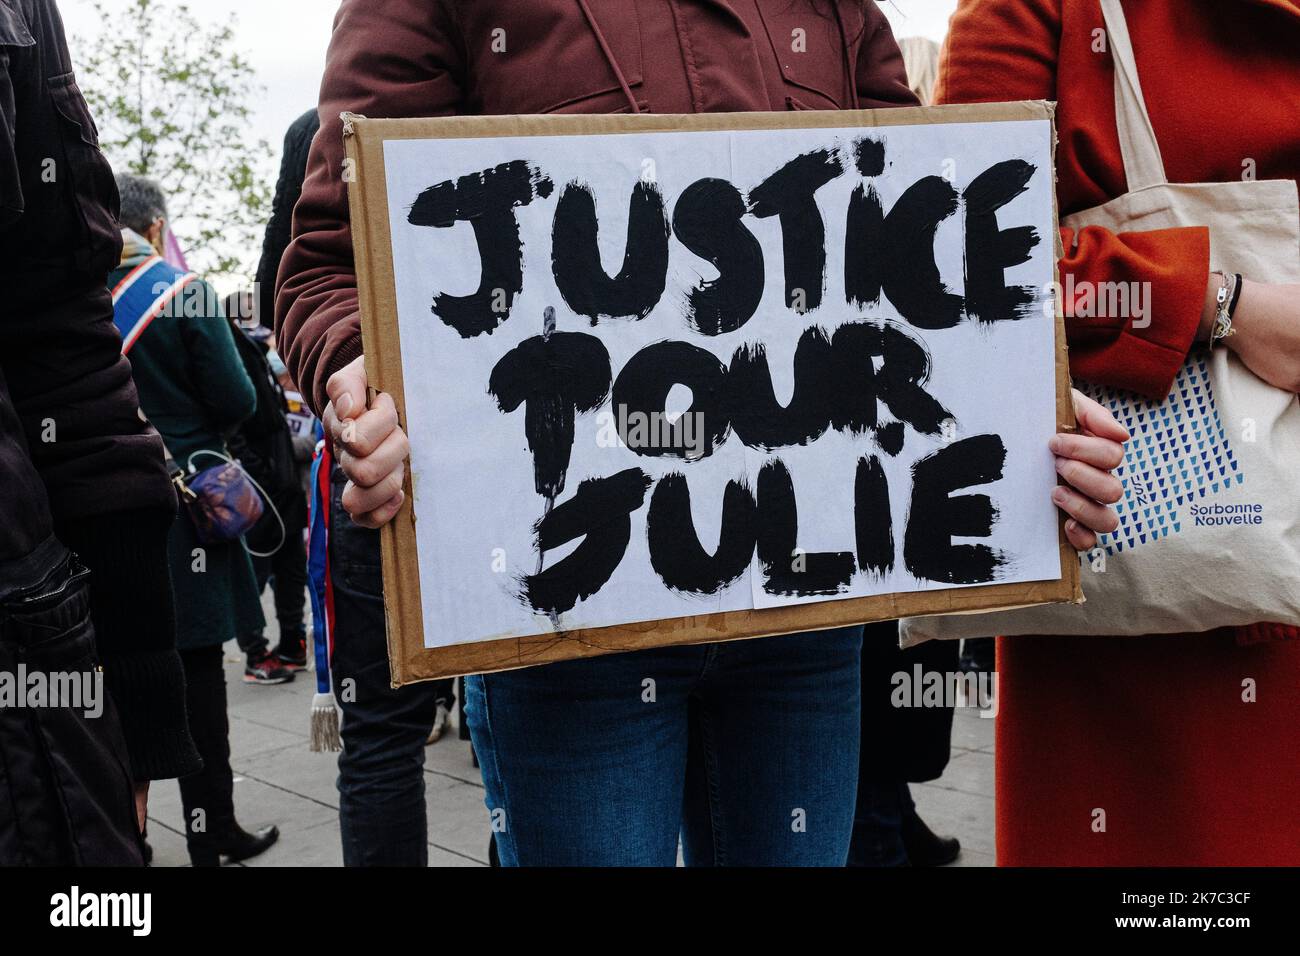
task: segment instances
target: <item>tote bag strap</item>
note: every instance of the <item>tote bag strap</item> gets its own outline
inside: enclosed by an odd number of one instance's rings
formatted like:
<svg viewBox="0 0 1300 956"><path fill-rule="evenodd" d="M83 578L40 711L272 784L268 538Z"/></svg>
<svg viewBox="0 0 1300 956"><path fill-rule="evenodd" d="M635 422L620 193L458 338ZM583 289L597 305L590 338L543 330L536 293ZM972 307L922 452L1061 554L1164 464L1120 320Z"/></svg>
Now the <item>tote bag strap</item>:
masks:
<svg viewBox="0 0 1300 956"><path fill-rule="evenodd" d="M1100 0L1114 66L1115 80L1115 104L1118 136L1129 192L1168 182L1158 144L1147 110L1140 83L1134 54L1121 0Z"/></svg>

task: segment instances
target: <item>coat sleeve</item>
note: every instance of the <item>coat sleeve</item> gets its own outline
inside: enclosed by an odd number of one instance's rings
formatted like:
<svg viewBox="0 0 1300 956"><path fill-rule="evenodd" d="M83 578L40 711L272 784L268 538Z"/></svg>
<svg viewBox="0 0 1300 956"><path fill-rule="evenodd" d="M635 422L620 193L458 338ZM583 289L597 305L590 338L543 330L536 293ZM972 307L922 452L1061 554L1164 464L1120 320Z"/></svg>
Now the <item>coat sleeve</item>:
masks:
<svg viewBox="0 0 1300 956"><path fill-rule="evenodd" d="M862 41L859 46L855 77L858 101L861 108L899 107L920 105L910 88L902 54L884 14L875 3L868 3Z"/></svg>
<svg viewBox="0 0 1300 956"><path fill-rule="evenodd" d="M196 388L197 396L207 412L209 422L219 431L228 432L253 415L256 408L256 392L237 351L230 326L222 311L218 297L204 282L201 308L181 317L182 336L190 378ZM192 301L200 300L197 294Z"/></svg>
<svg viewBox="0 0 1300 956"><path fill-rule="evenodd" d="M334 24L319 104L321 128L313 143L304 188L294 214L293 238L281 264L277 285L276 325L280 350L294 379L318 415L327 403L325 385L330 375L362 354L356 280L343 161L344 151L340 113L349 111L375 118L447 115L457 113L462 96L457 79L462 59L446 0L410 0L381 4L368 0L343 0Z"/></svg>
<svg viewBox="0 0 1300 956"><path fill-rule="evenodd" d="M1076 289L1074 299L1063 302L1072 374L1084 380L1126 388L1154 398L1164 398L1192 345L1199 324L1209 272L1209 236L1205 227L1113 232L1096 226L1080 230L1060 229L1064 253L1060 263L1061 282ZM1036 99L1056 100L1062 0L962 0L951 21L940 62L936 103L962 103ZM1138 282L1145 291L1146 312L1087 318L1078 315L1081 296L1094 294L1102 283ZM1069 148L1064 140L1057 149Z"/></svg>

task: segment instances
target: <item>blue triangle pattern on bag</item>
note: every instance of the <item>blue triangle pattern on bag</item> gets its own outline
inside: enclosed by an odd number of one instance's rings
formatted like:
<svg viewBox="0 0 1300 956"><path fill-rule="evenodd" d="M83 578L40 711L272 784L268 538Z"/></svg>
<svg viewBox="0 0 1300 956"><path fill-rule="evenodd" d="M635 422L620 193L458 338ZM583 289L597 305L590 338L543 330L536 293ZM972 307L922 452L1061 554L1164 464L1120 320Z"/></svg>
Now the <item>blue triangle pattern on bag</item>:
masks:
<svg viewBox="0 0 1300 956"><path fill-rule="evenodd" d="M1214 401L1205 353L1199 353L1183 364L1166 399L1160 403L1121 389L1078 383L1079 389L1108 409L1134 435L1126 448L1124 463L1115 472L1125 486L1123 498L1116 506L1121 526L1113 533L1100 536L1099 544L1110 556L1181 531L1181 510L1188 501L1218 493L1245 481ZM1151 523L1152 512L1157 516L1158 526Z"/></svg>

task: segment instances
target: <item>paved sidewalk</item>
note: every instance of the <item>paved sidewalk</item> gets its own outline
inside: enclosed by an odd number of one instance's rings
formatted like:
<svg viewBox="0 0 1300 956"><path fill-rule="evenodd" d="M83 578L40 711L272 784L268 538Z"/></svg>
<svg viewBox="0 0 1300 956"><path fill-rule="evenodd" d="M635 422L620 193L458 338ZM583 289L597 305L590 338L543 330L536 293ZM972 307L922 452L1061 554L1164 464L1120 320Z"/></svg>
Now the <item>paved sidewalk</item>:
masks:
<svg viewBox="0 0 1300 956"><path fill-rule="evenodd" d="M269 686L244 685L242 658L233 642L227 645L227 674L235 804L239 822L249 831L274 823L281 829L280 843L247 866L338 866L342 864L337 811L335 754L312 754L308 748L308 718L315 675L301 672L292 684ZM993 822L993 720L979 718L973 709L957 709L954 725L952 759L942 779L912 788L921 815L938 834L959 836L964 850L957 865L990 866L994 863ZM468 741L460 741L454 726L439 743L426 748L425 776L429 826L429 863L434 866L487 866L488 822L478 770L471 765ZM154 784L150 795L149 836L156 866L188 866L178 788L173 780Z"/></svg>

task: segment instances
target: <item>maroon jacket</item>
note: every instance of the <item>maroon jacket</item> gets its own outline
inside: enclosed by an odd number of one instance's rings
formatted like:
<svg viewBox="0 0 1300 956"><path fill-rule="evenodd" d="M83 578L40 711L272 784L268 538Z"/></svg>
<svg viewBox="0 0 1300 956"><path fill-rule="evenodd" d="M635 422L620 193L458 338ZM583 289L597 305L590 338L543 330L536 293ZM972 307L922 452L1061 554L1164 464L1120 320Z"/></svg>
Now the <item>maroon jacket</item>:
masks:
<svg viewBox="0 0 1300 956"><path fill-rule="evenodd" d="M478 114L669 112L673 113L863 108L914 105L900 54L883 13L869 0L343 0L335 22L320 99L321 128L312 146L306 181L294 214L293 239L280 267L276 319L281 351L295 379L318 413L324 407L327 377L362 353L339 115L344 111L385 118Z"/></svg>

